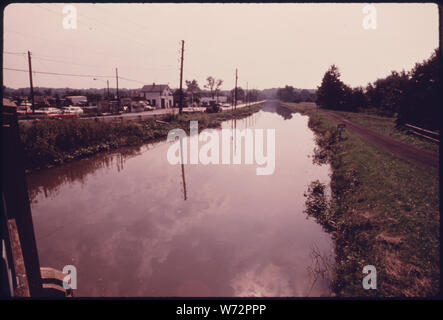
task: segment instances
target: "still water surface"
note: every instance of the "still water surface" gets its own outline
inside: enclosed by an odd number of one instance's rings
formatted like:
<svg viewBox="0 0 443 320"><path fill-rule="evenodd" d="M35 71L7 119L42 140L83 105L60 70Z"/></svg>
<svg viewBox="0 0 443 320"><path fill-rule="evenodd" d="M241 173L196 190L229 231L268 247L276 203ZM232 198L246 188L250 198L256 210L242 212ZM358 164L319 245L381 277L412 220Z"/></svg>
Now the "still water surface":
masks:
<svg viewBox="0 0 443 320"><path fill-rule="evenodd" d="M169 164L165 157L170 143L162 142L105 153L28 175L28 186L41 266L49 266L60 269L70 264L77 268L77 285L76 296L227 296L329 296L330 292L326 280L315 279L309 269L314 267L313 249L326 256L332 257L333 245L330 236L311 218L304 213L305 192L310 182L317 179L325 183L329 182L329 166L313 165L311 156L315 147L314 135L307 125L308 117L297 114L290 114L275 104L267 102L261 111L245 119L223 122L223 128L276 128L275 171L273 175L256 176L256 165L185 165L186 201L181 166Z"/></svg>

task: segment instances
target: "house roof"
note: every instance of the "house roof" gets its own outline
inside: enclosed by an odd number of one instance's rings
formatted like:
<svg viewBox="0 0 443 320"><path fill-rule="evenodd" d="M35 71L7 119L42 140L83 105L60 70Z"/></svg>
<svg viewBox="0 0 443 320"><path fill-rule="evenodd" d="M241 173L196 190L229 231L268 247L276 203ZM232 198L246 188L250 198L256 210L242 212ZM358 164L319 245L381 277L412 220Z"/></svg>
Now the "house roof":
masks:
<svg viewBox="0 0 443 320"><path fill-rule="evenodd" d="M17 106L14 102L7 98L3 98L2 104L4 105L2 106L17 107Z"/></svg>
<svg viewBox="0 0 443 320"><path fill-rule="evenodd" d="M170 87L166 84L155 84L155 83L151 85L144 85L142 89L140 90L143 92L162 92L167 88L169 88Z"/></svg>

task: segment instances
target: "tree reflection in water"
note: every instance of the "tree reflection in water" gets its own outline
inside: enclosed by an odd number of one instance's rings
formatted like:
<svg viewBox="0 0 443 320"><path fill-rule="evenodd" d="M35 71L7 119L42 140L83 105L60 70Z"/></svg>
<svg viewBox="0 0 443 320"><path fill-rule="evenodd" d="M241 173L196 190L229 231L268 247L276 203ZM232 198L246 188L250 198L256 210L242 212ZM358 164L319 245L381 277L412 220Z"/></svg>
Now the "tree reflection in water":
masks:
<svg viewBox="0 0 443 320"><path fill-rule="evenodd" d="M122 148L117 151L113 151L97 154L92 157L78 160L48 169L44 169L27 175L28 192L30 201L35 203L37 195L43 191L45 198L53 197L57 194L60 187L65 184L69 184L78 181L84 184L84 180L87 175L94 172L99 169L104 168L110 169L115 166L118 172L123 170L125 161L141 154L142 146L137 147L132 147ZM143 148L152 149L155 144L143 145ZM52 171L51 175L46 174L48 170Z"/></svg>
<svg viewBox="0 0 443 320"><path fill-rule="evenodd" d="M267 104L261 109L266 112L276 113L283 117L284 120L288 120L292 119L292 111L284 107L279 104Z"/></svg>

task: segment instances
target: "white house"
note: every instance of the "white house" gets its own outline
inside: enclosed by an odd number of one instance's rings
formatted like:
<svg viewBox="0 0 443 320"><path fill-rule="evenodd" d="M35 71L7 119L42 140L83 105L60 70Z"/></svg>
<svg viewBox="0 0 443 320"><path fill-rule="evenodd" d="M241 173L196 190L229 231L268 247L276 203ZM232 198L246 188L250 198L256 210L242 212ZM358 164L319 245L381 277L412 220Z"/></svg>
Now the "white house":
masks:
<svg viewBox="0 0 443 320"><path fill-rule="evenodd" d="M173 107L173 97L172 92L168 85L162 84L157 84L153 83L152 85L146 85L140 90L141 96L145 97L150 104L152 106L156 108L169 108Z"/></svg>

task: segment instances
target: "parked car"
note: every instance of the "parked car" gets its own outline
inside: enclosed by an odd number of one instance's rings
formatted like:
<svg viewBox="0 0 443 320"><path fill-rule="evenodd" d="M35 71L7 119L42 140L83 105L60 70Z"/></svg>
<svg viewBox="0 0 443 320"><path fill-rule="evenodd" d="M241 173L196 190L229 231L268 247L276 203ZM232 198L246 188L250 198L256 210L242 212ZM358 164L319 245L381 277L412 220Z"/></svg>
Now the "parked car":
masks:
<svg viewBox="0 0 443 320"><path fill-rule="evenodd" d="M205 112L208 113L217 113L221 111L221 107L217 105L212 105L214 106L210 106L206 107Z"/></svg>
<svg viewBox="0 0 443 320"><path fill-rule="evenodd" d="M61 110L57 108L51 107L46 107L38 109L37 110L36 108L35 113L40 114L47 115L52 114L56 114L61 112Z"/></svg>
<svg viewBox="0 0 443 320"><path fill-rule="evenodd" d="M24 115L30 113L32 113L32 110L30 106L28 105L21 105L17 107L17 114Z"/></svg>
<svg viewBox="0 0 443 320"><path fill-rule="evenodd" d="M62 111L65 113L72 113L76 114L80 115L78 114L83 114L84 112L82 108L75 106L70 106L62 108Z"/></svg>
<svg viewBox="0 0 443 320"><path fill-rule="evenodd" d="M55 118L60 119L69 118L73 118L78 117L78 114L76 113L67 112L61 111L63 112L57 113L48 114L48 118Z"/></svg>

